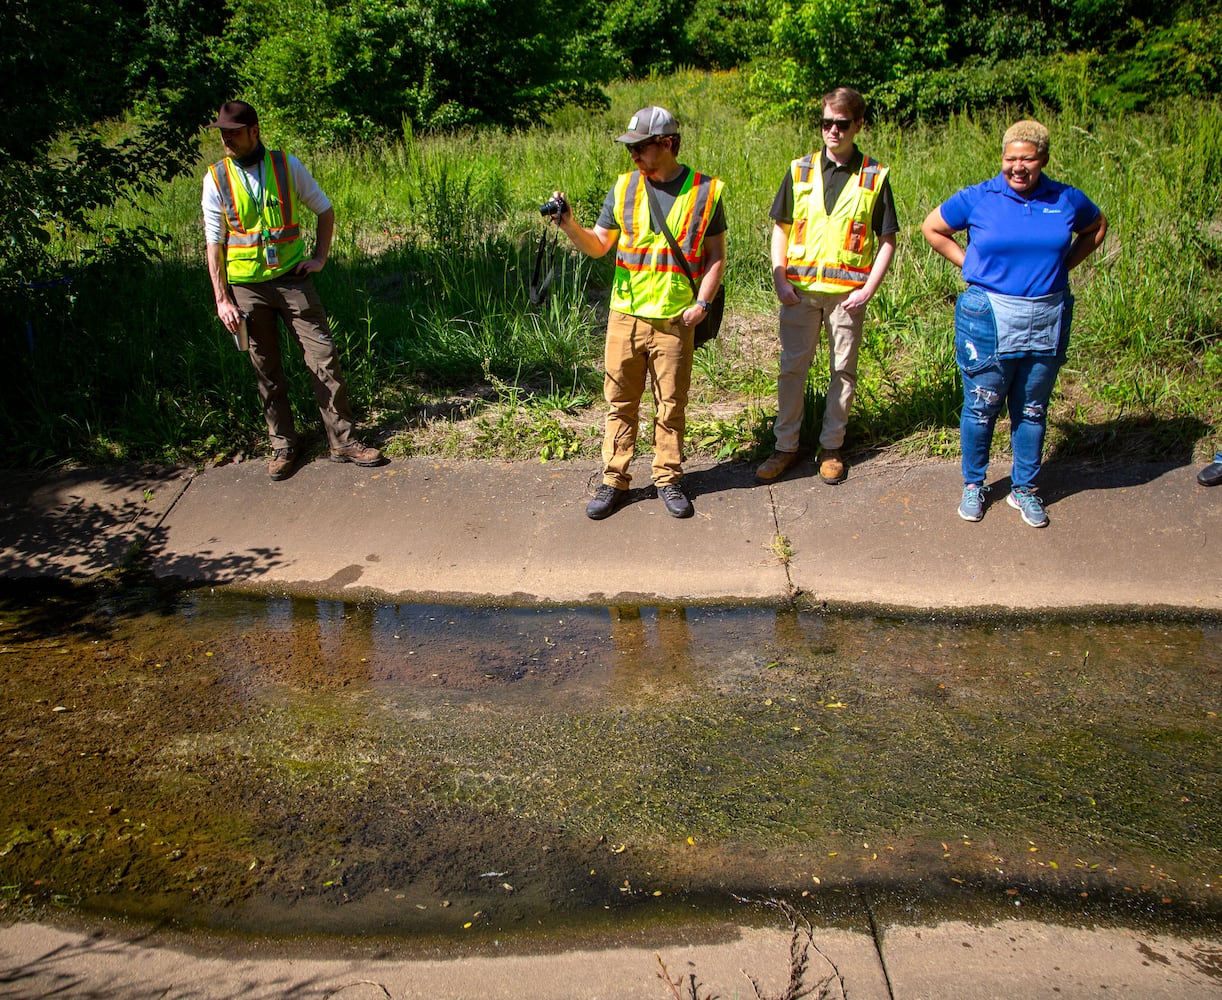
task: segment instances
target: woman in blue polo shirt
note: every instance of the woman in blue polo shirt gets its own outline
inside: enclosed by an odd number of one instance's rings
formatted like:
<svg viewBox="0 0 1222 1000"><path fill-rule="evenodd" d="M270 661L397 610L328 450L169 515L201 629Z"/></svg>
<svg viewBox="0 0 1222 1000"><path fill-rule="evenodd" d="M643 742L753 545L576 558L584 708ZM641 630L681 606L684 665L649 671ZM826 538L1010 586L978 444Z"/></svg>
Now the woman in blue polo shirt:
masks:
<svg viewBox="0 0 1222 1000"><path fill-rule="evenodd" d="M921 231L934 250L960 268L968 287L955 302L955 349L964 391L960 428L964 490L958 513L966 521L980 521L984 512L988 461L995 422L1004 405L1009 412L1013 461L1008 502L1030 527L1045 527L1049 521L1034 483L1040 470L1049 400L1066 353L1073 309L1067 274L1101 245L1108 227L1102 211L1079 190L1042 174L1049 159L1049 132L1041 123L1024 119L1011 126L1003 136L1001 173L987 181L961 190L927 215ZM967 231L966 248L953 237L960 231Z"/></svg>

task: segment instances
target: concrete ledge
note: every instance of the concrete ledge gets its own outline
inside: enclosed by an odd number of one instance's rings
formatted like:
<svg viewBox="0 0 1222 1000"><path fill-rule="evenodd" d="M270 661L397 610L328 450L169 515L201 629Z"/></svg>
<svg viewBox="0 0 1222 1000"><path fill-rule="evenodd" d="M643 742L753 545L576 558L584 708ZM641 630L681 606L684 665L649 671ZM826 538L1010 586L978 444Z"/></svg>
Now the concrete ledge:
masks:
<svg viewBox="0 0 1222 1000"><path fill-rule="evenodd" d="M459 463L414 459L371 470L315 460L285 482L271 483L261 461L210 469L200 473L150 469L7 476L0 490L0 575L84 577L118 567L139 548L158 577L318 596L416 601L585 603L786 602L799 593L818 603L923 609L1163 607L1212 612L1222 610L1222 491L1197 486L1194 469L1182 466L1052 466L1045 471L1050 527L1032 530L1004 503L1008 481L995 482L984 520L967 524L955 514L961 489L956 463L862 460L841 485L827 487L805 461L777 484L758 485L742 462L694 469L683 480L697 508L693 519L673 520L649 486L633 491L632 502L604 522L586 519L583 506L598 481L597 471L574 463Z"/></svg>

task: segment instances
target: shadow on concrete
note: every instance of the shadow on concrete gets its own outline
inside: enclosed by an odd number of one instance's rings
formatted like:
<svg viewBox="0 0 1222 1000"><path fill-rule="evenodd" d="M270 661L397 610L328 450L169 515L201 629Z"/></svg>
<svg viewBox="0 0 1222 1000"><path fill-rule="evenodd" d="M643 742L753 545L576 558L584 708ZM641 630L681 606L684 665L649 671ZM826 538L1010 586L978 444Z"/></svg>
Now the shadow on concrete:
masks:
<svg viewBox="0 0 1222 1000"><path fill-rule="evenodd" d="M757 483L754 478L754 465L739 461L733 461L718 464L705 469L698 469L684 474L682 486L691 498L717 493L760 488L762 484ZM798 475L796 468L789 473L797 479Z"/></svg>
<svg viewBox="0 0 1222 1000"><path fill-rule="evenodd" d="M1210 432L1210 426L1198 418L1190 416L1169 418L1140 416L1088 423L1071 420L1053 421L1052 425L1060 434L1058 441L1045 455L1045 463L1066 460L1081 462L1095 461L1139 466L1157 463L1175 467L1194 463L1193 451L1195 443ZM1136 485L1145 480L1139 480L1126 485Z"/></svg>
<svg viewBox="0 0 1222 1000"><path fill-rule="evenodd" d="M1127 464L1102 464L1094 465L1045 463L1039 479L1039 492L1047 504L1081 493L1097 490L1112 490L1139 486L1152 482L1175 468L1189 463L1185 462ZM1004 482L995 486L995 493L1003 497L1010 488L1010 477L1006 476Z"/></svg>
<svg viewBox="0 0 1222 1000"><path fill-rule="evenodd" d="M183 982L173 971L176 962L162 962L151 968L149 961L140 961L144 949L157 947L153 934L139 935L124 939L107 937L97 930L86 937L56 933L57 942L0 970L0 997L75 997L93 1000L156 1000L171 995L179 1000L203 1000L217 995L212 980L197 978L195 983ZM295 977L277 968L271 976L268 969L252 965L249 977L231 976L225 984L226 995L247 1000L281 997L326 997L338 991L318 975ZM369 992L367 996L386 995Z"/></svg>
<svg viewBox="0 0 1222 1000"><path fill-rule="evenodd" d="M139 522L152 512L145 498L143 481L152 481L156 472L144 477L132 471L98 474L97 470L64 473L9 472L4 475L0 495L0 575L22 578L62 574L68 569L73 576L89 576L121 566L140 537Z"/></svg>
<svg viewBox="0 0 1222 1000"><path fill-rule="evenodd" d="M10 472L0 477L0 580L38 580L81 583L115 573L133 573L140 580L152 554L162 548L169 534L164 520L193 481L193 475L178 469L135 467L101 471L94 469L63 472ZM236 553L204 549L158 559L158 576L173 581L209 581L233 579L285 564L280 547L267 546Z"/></svg>

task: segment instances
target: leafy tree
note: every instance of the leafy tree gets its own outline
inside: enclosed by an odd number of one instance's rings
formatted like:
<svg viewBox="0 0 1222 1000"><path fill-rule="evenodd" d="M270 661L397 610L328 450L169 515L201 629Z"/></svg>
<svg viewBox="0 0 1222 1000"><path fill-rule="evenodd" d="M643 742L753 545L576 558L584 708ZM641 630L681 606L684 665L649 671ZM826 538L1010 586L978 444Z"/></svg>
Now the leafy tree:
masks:
<svg viewBox="0 0 1222 1000"><path fill-rule="evenodd" d="M621 75L639 77L670 72L684 66L712 69L727 69L746 64L764 53L769 42L772 0L606 0L601 0L602 11L600 35L607 49L617 60Z"/></svg>
<svg viewBox="0 0 1222 1000"><path fill-rule="evenodd" d="M599 103L598 82L611 76L612 65L580 30L585 7L555 0L286 0L271 6L258 0L231 0L232 23L217 53L238 77L240 93L282 131L327 141L398 133L406 120L417 131L480 124L514 125L529 121L562 103Z"/></svg>
<svg viewBox="0 0 1222 1000"><path fill-rule="evenodd" d="M1026 104L1057 99L1067 67L1097 67L1105 75L1096 80L1095 101L1138 107L1153 95L1217 94L1220 76L1218 0L1182 0L1159 7L1140 0L1017 0L1000 8L983 0L777 0L771 25L772 49L752 70L752 89L757 104L766 114L817 114L822 93L844 83L863 91L877 112L903 118L1011 103Z"/></svg>
<svg viewBox="0 0 1222 1000"><path fill-rule="evenodd" d="M953 44L941 2L921 0L780 0L772 26L773 56L758 65L753 82L759 98L781 114L818 113L822 95L837 86L846 84L864 92L905 73L945 63Z"/></svg>
<svg viewBox="0 0 1222 1000"><path fill-rule="evenodd" d="M1217 17L1186 16L1172 23L1144 34L1133 49L1113 55L1107 62L1109 72L1100 92L1100 98L1108 103L1131 109L1142 108L1154 100L1184 95L1205 96L1222 92L1222 21Z"/></svg>
<svg viewBox="0 0 1222 1000"><path fill-rule="evenodd" d="M727 69L746 64L765 53L770 37L770 0L697 0L682 24L692 64L700 68Z"/></svg>
<svg viewBox="0 0 1222 1000"><path fill-rule="evenodd" d="M219 10L181 0L128 0L63 0L56 4L0 0L0 13L6 26L6 44L0 52L0 113L6 123L0 141L0 294L6 298L54 277L62 243L70 239L92 244L75 263L78 267L96 257L148 249L150 233L117 234L95 220L94 210L137 192L152 190L195 160L194 141L202 116L214 104L201 37L219 26Z"/></svg>
<svg viewBox="0 0 1222 1000"><path fill-rule="evenodd" d="M690 61L690 53L684 29L684 18L687 8L686 0L608 0L602 19L602 31L610 48L619 58L623 76L642 76L651 72L667 73Z"/></svg>

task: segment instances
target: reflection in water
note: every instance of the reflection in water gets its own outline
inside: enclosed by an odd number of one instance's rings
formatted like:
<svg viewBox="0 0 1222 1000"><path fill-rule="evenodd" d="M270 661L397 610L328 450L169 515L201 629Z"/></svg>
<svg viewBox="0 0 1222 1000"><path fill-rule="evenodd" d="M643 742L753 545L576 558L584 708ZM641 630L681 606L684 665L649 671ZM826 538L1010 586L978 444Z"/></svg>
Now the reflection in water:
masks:
<svg viewBox="0 0 1222 1000"><path fill-rule="evenodd" d="M645 608L630 606L613 606L608 609L611 623L610 637L616 652L614 673L617 689L625 695L655 693L663 697L669 692L691 687L693 666L690 653L691 637L688 625L686 608L679 606L661 606L657 608Z"/></svg>
<svg viewBox="0 0 1222 1000"><path fill-rule="evenodd" d="M0 604L0 727L9 750L0 760L0 880L11 901L56 899L93 909L234 926L410 933L559 921L722 893L814 895L803 904L834 909L848 886L886 887L907 901L973 893L1012 905L1012 892L1097 917L1128 907L1216 919L1222 870L1222 786L1217 749L1222 642L1216 621L972 621L825 615L791 608L627 607L494 609L255 598L186 594L175 617L64 602L54 623L48 605Z"/></svg>

